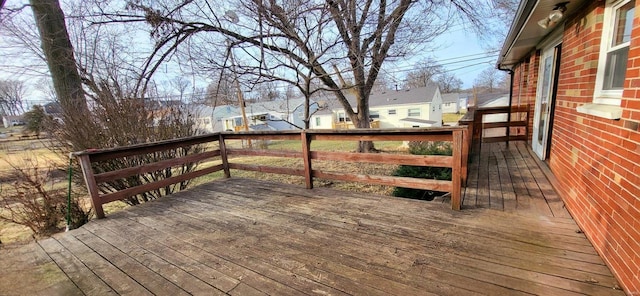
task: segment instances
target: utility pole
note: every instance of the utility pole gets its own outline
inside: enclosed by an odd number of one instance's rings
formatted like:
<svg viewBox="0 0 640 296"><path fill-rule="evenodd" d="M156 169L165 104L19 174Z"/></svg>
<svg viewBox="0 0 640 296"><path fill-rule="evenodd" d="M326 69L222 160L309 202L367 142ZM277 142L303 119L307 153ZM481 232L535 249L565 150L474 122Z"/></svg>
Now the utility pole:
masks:
<svg viewBox="0 0 640 296"><path fill-rule="evenodd" d="M242 91L240 86L238 77L236 69L235 61L232 48L229 41L229 54L231 62L232 70L234 74L235 85L237 90L238 98L238 102L240 107L243 123L243 128L245 131L249 131L248 125L249 123L246 116L245 103ZM252 144L249 138L248 143L249 148L252 148Z"/></svg>

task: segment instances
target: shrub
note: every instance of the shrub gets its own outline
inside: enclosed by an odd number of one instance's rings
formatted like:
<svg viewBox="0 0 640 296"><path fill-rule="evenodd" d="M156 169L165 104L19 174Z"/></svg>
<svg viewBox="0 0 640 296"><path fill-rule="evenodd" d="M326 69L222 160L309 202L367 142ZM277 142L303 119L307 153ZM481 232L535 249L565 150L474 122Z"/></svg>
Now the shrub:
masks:
<svg viewBox="0 0 640 296"><path fill-rule="evenodd" d="M68 204L67 197L67 187L61 182L57 182L51 177L56 169L51 161L47 166L40 166L37 160L27 160L21 167L10 163L14 173L15 181L2 190L2 195L0 199L0 205L3 209L0 213L0 219L26 226L39 236L47 236L64 229ZM78 194L73 194L70 201L71 227L76 228L88 221L91 210L84 207L81 199Z"/></svg>
<svg viewBox="0 0 640 296"><path fill-rule="evenodd" d="M88 149L100 149L126 146L191 136L198 134L196 122L197 114L182 103L156 101L136 96L115 84L103 82L89 85L94 105L89 116L76 116L64 113L59 123L51 123L54 146L63 148L58 151L63 154ZM94 173L100 173L143 165L169 159L178 158L202 152L204 148L201 144L191 146L179 147L168 150L92 163ZM188 163L179 166L136 175L99 184L101 193L109 193L169 178L173 176L190 172L196 169L197 163ZM130 205L134 205L158 198L186 188L190 185L190 179L154 190L125 198L123 201ZM76 181L82 180L78 174Z"/></svg>
<svg viewBox="0 0 640 296"><path fill-rule="evenodd" d="M451 168L431 167L401 165L393 174L393 176L408 177L441 180L451 180L452 173ZM446 142L411 142L409 145L409 153L416 155L452 155L452 147L450 143ZM425 200L432 200L436 197L445 194L445 192L396 187L392 194L393 196L411 198Z"/></svg>

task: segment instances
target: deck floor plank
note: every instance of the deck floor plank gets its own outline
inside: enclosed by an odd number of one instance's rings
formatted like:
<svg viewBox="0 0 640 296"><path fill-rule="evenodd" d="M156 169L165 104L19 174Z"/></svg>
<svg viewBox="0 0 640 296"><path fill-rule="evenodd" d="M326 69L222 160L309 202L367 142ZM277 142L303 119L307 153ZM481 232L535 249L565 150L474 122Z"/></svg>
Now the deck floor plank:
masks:
<svg viewBox="0 0 640 296"><path fill-rule="evenodd" d="M34 245L41 251L34 253L59 279L52 295L100 295L113 294L148 295L521 295L623 295L609 270L571 218L562 213L563 208L539 171L538 165L523 144L486 144L484 153L473 158L462 211L452 211L447 203L438 200L430 202L321 188L309 190L299 186L233 178L210 182L170 196L111 214L106 219L94 220L79 229L60 234ZM33 291L44 291L44 283Z"/></svg>
<svg viewBox="0 0 640 296"><path fill-rule="evenodd" d="M385 233L385 237L396 235L399 237L394 238L394 242L398 242L403 241L403 234ZM580 278L599 277L598 275L591 275L588 273L577 273L581 276L577 276L575 277ZM475 255L475 253L481 253L480 249L482 245L476 245L470 253L471 255ZM369 221L359 220L359 226L364 227L370 223L375 221ZM603 282L611 282L612 278L608 277L600 277L601 278ZM429 238L422 237L418 237L412 236L419 240L426 240ZM322 221L328 221L331 217L322 217ZM261 214L259 213L254 213L250 216L257 217ZM379 229L375 229L375 233L384 232ZM374 238L367 238L366 241L370 241L375 240ZM518 261L517 260L510 264L518 265ZM479 238L473 238L470 240L475 242ZM593 254L594 259L599 260L599 258ZM555 260L549 257L549 261L553 262ZM316 229L320 228L316 225L312 225ZM588 248L584 250L588 251L586 252L593 251ZM264 209L267 207L261 206L260 209ZM330 209L332 210L327 212L332 212L336 209ZM562 245L564 245L568 242L562 242ZM542 257L539 255L537 256L531 256L534 257ZM411 240L408 240L407 243L411 242ZM225 208L229 208L229 206L225 206ZM381 215L386 217L389 215ZM486 242L490 244L489 240ZM582 243L581 245L587 245ZM500 256L495 258L501 258Z"/></svg>

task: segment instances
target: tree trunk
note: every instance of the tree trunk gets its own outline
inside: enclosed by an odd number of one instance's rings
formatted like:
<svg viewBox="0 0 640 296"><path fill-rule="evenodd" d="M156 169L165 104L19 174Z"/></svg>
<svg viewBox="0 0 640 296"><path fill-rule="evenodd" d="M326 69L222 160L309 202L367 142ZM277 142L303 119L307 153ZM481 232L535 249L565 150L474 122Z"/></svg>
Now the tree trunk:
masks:
<svg viewBox="0 0 640 296"><path fill-rule="evenodd" d="M65 22L65 17L58 0L30 0L30 3L38 29L40 36L41 44L53 82L55 92L65 114L73 114L75 117L82 113L86 116L88 109L84 93L82 87L82 81L77 68L72 45L70 41Z"/></svg>
<svg viewBox="0 0 640 296"><path fill-rule="evenodd" d="M377 152L372 141L359 141L357 147L356 152L361 153L368 153ZM370 123L368 119L369 115L365 116L368 118L362 118L362 120L358 114L358 121L354 122L354 126L357 128L370 128Z"/></svg>

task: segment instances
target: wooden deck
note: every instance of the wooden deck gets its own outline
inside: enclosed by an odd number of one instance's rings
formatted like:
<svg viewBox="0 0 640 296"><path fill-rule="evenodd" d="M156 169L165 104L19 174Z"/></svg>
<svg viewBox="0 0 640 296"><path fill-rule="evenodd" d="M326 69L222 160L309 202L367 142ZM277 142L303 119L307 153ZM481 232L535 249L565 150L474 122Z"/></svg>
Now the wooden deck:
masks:
<svg viewBox="0 0 640 296"><path fill-rule="evenodd" d="M571 218L561 199L557 194L527 147L525 142L511 142L509 146L503 143L497 143L483 144L482 148L473 154L469 166L470 171L466 187L463 193L463 207L468 208L490 208L525 215L539 215L555 217Z"/></svg>
<svg viewBox="0 0 640 296"><path fill-rule="evenodd" d="M308 190L295 186L241 179L228 179L210 183L152 202L110 215L106 219L94 220L82 227L19 249L5 250L0 258L0 294L83 295L190 295L528 295L624 295L616 288L616 281L573 221L565 217L519 215L487 208L471 208L452 212L447 204L361 194L322 188ZM27 256L23 264L8 266L5 262L10 256ZM33 283L17 292L11 282L19 281ZM16 278L17 271L29 271L29 277Z"/></svg>

